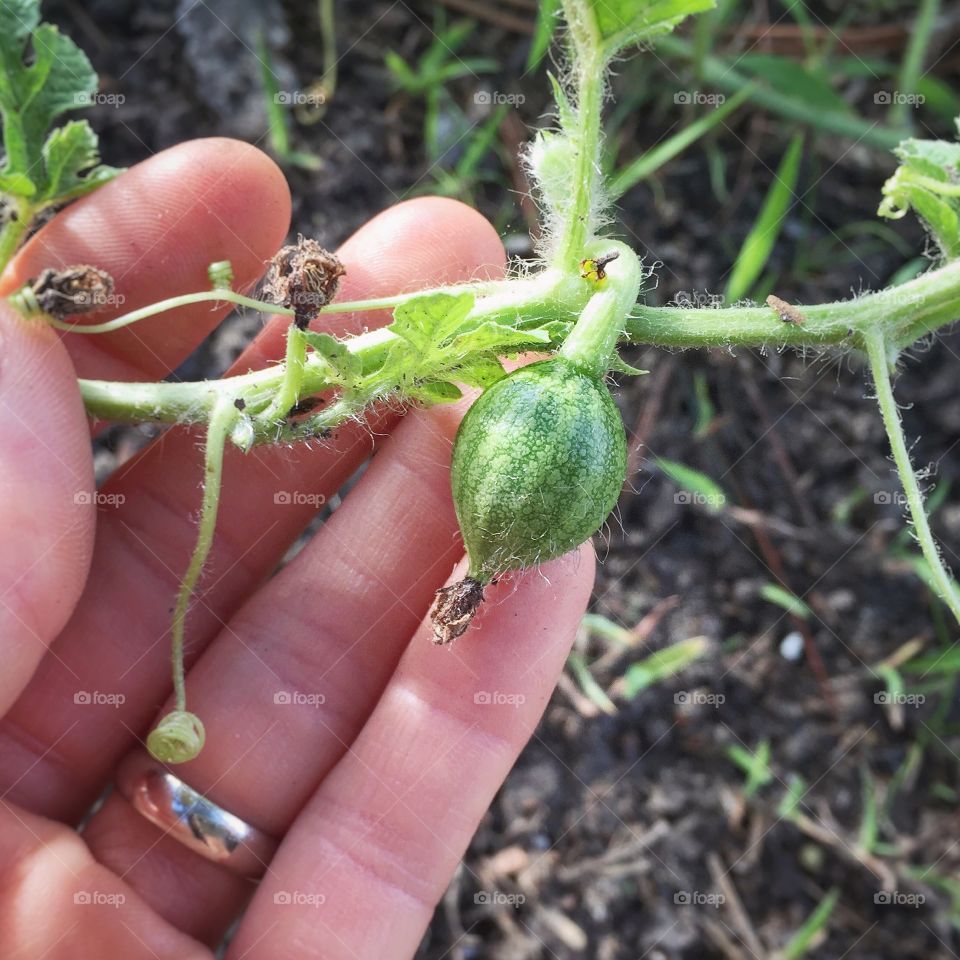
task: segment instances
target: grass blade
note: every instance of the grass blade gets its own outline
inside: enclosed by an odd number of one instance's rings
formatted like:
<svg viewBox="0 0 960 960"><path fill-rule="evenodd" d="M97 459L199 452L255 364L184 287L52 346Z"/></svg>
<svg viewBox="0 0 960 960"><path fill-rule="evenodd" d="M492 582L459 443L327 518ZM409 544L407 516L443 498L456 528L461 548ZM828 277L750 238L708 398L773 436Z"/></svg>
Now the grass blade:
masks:
<svg viewBox="0 0 960 960"><path fill-rule="evenodd" d="M763 271L778 238L787 213L793 200L803 154L804 136L801 132L794 136L776 172L774 182L766 197L755 225L747 236L732 270L726 293L727 302L733 303L747 296Z"/></svg>
<svg viewBox="0 0 960 960"><path fill-rule="evenodd" d="M749 98L754 89L754 85L748 85L710 113L699 118L676 134L651 149L614 174L607 186L611 199L615 200L682 152L722 122Z"/></svg>
<svg viewBox="0 0 960 960"><path fill-rule="evenodd" d="M826 927L839 899L840 890L835 888L830 890L813 912L792 937L779 956L783 960L800 960L814 944L814 940Z"/></svg>
<svg viewBox="0 0 960 960"><path fill-rule="evenodd" d="M916 93L940 5L938 0L921 0L917 14L897 80L898 94L890 108L889 117L894 126L905 127L913 127L910 114L911 106L908 96Z"/></svg>

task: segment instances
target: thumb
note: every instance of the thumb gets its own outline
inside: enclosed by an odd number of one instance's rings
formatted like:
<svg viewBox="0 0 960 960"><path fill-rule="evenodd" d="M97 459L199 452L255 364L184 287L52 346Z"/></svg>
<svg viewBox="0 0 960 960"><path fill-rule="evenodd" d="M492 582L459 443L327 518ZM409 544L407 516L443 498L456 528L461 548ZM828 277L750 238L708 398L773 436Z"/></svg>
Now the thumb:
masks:
<svg viewBox="0 0 960 960"><path fill-rule="evenodd" d="M89 433L72 363L56 333L40 320L21 319L4 301L0 306L0 543L0 711L4 713L33 674L43 654L68 619L80 595L90 565L95 521L94 486Z"/></svg>

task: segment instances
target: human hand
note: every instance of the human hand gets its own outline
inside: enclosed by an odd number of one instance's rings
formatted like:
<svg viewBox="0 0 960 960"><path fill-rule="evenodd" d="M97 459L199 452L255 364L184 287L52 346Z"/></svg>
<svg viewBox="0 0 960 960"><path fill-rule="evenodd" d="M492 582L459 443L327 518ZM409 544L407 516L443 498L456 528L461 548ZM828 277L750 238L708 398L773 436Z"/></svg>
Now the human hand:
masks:
<svg viewBox="0 0 960 960"><path fill-rule="evenodd" d="M413 954L471 834L547 704L593 582L592 548L491 587L480 622L450 650L434 648L424 619L433 596L462 554L449 491L449 448L464 405L442 406L346 427L320 448L229 450L214 549L188 620L188 698L207 728L205 751L174 774L217 804L281 843L259 886L166 835L114 791L77 834L76 826L164 710L169 689L169 608L193 544L201 473L197 434L177 427L118 468L95 497L88 430L75 378L158 379L173 370L227 313L199 305L99 337L63 336L0 308L0 486L5 535L0 543L0 706L6 713L0 725L0 954L6 958L207 958L237 914L247 908L228 957L402 958ZM89 262L114 275L124 312L169 295L205 288L209 261L231 259L238 287L253 283L287 232L291 202L281 172L261 152L241 143L207 139L165 151L65 210L26 245L3 278L4 295L45 267ZM503 270L503 249L492 227L475 212L453 200L421 199L397 205L368 223L338 252L347 269L340 298L369 298ZM355 487L307 546L273 578L271 573L326 498L332 497L368 455L374 438L380 451ZM286 319L277 317L247 349L234 369L261 367L282 355ZM348 315L334 320L337 334L385 322L383 315Z"/></svg>

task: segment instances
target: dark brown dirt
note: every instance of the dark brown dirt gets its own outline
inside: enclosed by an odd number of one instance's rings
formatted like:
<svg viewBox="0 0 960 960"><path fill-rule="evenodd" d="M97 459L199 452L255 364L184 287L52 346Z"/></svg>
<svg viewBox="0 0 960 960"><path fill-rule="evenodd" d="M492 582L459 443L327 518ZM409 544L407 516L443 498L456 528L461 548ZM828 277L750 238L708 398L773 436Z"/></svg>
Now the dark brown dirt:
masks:
<svg viewBox="0 0 960 960"><path fill-rule="evenodd" d="M618 401L641 447L627 493L603 543L594 610L627 627L647 624L638 647L621 651L594 638L582 645L598 683L615 698L615 715L597 714L568 678L480 828L422 946L422 958L681 960L773 956L831 888L840 892L827 937L807 954L820 960L952 957L957 949L957 844L958 736L955 682L923 683L927 702L895 712L874 701L884 685L872 668L914 638L930 651L955 641L956 631L905 562L902 517L884 435L856 356L636 350L633 360L654 373L622 385ZM102 2L50 4L47 12L89 50L107 91L126 94L126 103L93 111L108 163L132 163L192 135L229 134L264 143L255 63L230 37L212 31L202 57L192 53L204 22L171 25L172 3ZM322 158L323 174L289 170L296 205L293 229L333 246L375 212L427 182L420 102L392 93L382 57L388 48L412 57L430 41L431 4L339 4L341 86L322 123L296 132L296 146ZM652 303L718 293L792 131L769 115L742 111L704 148L691 150L627 197L617 229L659 266ZM776 294L792 303L822 302L880 286L924 244L921 231L906 221L895 227L900 249L870 231L890 157L830 135L808 145L802 181L807 186L771 263ZM915 355L896 384L918 463L934 465L929 483L948 488L960 465L960 339L951 333ZM545 105L543 71L524 76L527 39L512 30L486 25L474 31L462 54L499 58L500 73L450 85L452 101L471 117L477 87L526 95L500 133L516 140L516 122L534 123ZM621 159L634 156L684 119L671 94L682 81L649 61L622 66L614 89L643 99L622 121L615 141ZM712 653L679 675L626 699L617 684L631 662L670 643L706 636ZM516 167L494 155L482 167L490 180L471 190L478 204L522 253L527 223L515 201ZM279 69L310 79L320 70L312 3L287 4L291 33L271 21ZM735 508L713 513L683 500L652 458L665 457L702 469L724 488ZM779 578L814 610L799 658L784 657L780 645L800 626L759 591ZM903 23L913 4L814 5L814 14L835 27L843 9L855 25ZM180 371L186 377L219 370L254 327L238 320ZM772 779L748 800L728 746L756 749L767 741ZM949 560L959 562L960 506L950 488L934 519ZM956 86L956 35L938 39L939 78ZM799 777L808 786L797 816L777 815L785 789ZM745 32L781 15L762 2L744 9ZM864 808L877 799L877 841L863 842ZM705 390L715 412L697 433L699 395ZM869 88L861 88L857 107L879 120ZM723 167L728 197L718 199L710 175ZM114 431L111 442L127 450L131 433Z"/></svg>

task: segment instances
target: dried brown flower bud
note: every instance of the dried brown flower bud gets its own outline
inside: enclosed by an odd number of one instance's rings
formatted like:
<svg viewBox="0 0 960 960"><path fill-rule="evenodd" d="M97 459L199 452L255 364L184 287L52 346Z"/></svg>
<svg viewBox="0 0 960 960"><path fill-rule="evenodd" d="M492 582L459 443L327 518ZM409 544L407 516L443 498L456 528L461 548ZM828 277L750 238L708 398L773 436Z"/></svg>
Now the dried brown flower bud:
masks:
<svg viewBox="0 0 960 960"><path fill-rule="evenodd" d="M339 287L339 280L346 272L340 260L316 241L300 235L296 244L283 247L271 260L263 283L264 293L269 299L295 311L295 324L301 329L305 329L316 312L333 300Z"/></svg>
<svg viewBox="0 0 960 960"><path fill-rule="evenodd" d="M110 304L114 290L114 280L106 272L88 265L76 265L59 270L47 268L28 283L39 309L58 320L62 320L69 316L93 312Z"/></svg>

